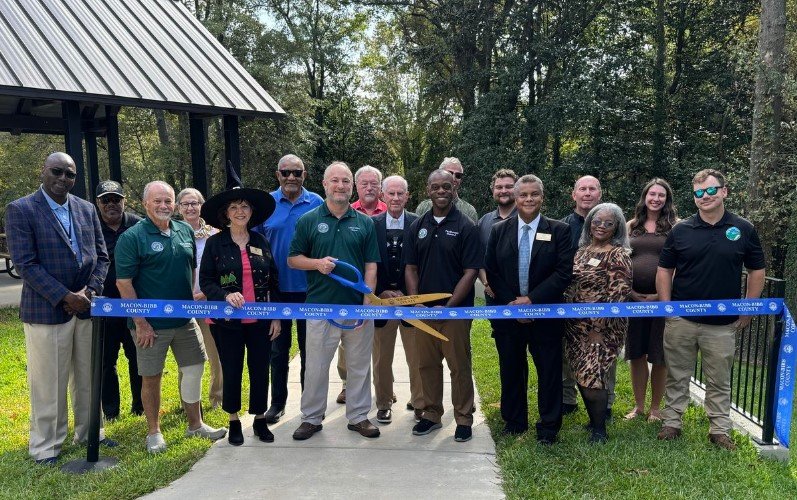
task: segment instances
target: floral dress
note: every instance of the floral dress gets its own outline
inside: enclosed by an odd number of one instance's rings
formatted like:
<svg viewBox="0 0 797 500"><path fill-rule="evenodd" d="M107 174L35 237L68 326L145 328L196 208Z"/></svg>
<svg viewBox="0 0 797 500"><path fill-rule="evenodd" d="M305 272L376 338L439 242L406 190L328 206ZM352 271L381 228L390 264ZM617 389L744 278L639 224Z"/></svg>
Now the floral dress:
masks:
<svg viewBox="0 0 797 500"><path fill-rule="evenodd" d="M595 389L606 389L606 373L615 360L624 341L624 336L627 329L627 318L585 318L566 321L566 355L578 384L584 387ZM579 249L575 255L573 281L567 294L570 302L576 303L609 302L625 302L631 290L632 280L631 258L623 247L614 247L606 251L596 252L583 247ZM591 332L600 333L603 345L593 346L588 337Z"/></svg>

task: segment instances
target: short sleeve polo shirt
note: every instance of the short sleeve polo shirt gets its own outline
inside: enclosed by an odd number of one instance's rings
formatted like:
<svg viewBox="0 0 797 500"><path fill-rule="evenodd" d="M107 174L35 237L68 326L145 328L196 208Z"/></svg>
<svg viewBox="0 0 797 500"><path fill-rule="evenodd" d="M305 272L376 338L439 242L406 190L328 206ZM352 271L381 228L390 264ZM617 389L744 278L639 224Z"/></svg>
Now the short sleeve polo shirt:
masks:
<svg viewBox="0 0 797 500"><path fill-rule="evenodd" d="M708 224L696 214L674 226L660 255L659 267L675 270L672 291L672 301L732 299L740 298L742 294L741 285L742 266L751 270L765 269L764 255L758 235L753 225L749 221L726 210L721 220L715 225ZM736 320L736 316L685 317L697 323L720 325L729 324Z"/></svg>
<svg viewBox="0 0 797 500"><path fill-rule="evenodd" d="M354 266L364 273L365 263L375 263L381 261L373 221L367 216L349 207L340 220L330 212L325 202L324 203L299 218L289 251L289 256L303 255L310 258L319 259L328 256L344 261ZM317 271L307 271L307 303L326 304L361 304L364 296L355 290L341 284ZM352 273L338 269L333 272L351 280L356 280Z"/></svg>
<svg viewBox="0 0 797 500"><path fill-rule="evenodd" d="M434 219L432 211L427 212L411 225L404 251L407 264L417 266L419 278L419 293L452 293L466 269L481 269L483 262L478 227L467 217L462 214L456 207L452 207L447 216L439 223ZM472 287L469 293L462 303L454 305L460 307L473 306L474 292Z"/></svg>
<svg viewBox="0 0 797 500"><path fill-rule="evenodd" d="M196 266L196 249L193 229L185 222L170 220L170 231L167 237L153 224L149 218L145 218L119 236L115 250L115 262L118 279L132 279L133 286L139 299L160 299L193 300L193 279ZM188 318L147 318L154 329L167 329L179 327L188 322Z"/></svg>

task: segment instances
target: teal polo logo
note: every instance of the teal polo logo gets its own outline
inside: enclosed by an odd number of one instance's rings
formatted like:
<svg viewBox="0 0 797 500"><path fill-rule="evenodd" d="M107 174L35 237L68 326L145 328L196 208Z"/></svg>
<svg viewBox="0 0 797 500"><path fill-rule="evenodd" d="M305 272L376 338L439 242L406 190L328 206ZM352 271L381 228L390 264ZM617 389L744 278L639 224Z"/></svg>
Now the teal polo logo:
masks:
<svg viewBox="0 0 797 500"><path fill-rule="evenodd" d="M152 250L156 252L160 252L163 251L164 247L163 244L157 241L153 242L152 241L151 248Z"/></svg>
<svg viewBox="0 0 797 500"><path fill-rule="evenodd" d="M741 232L740 231L737 227L734 226L727 229L725 234L727 239L731 241L735 241L739 240L741 236Z"/></svg>
<svg viewBox="0 0 797 500"><path fill-rule="evenodd" d="M329 227L328 224L322 222L318 224L317 229L319 233L326 233L329 231Z"/></svg>
<svg viewBox="0 0 797 500"><path fill-rule="evenodd" d="M420 239L424 239L427 236L428 232L426 228L422 228L419 232L418 234L418 238Z"/></svg>

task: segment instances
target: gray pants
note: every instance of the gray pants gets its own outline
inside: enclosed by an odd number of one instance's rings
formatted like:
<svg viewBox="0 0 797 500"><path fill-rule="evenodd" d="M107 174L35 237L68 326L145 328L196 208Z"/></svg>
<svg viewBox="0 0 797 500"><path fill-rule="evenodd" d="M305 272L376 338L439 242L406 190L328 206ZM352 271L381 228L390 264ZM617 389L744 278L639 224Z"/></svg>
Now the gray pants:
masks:
<svg viewBox="0 0 797 500"><path fill-rule="evenodd" d="M562 345L563 350L562 363L562 372L563 394L562 401L564 404L577 405L577 394L576 381L571 371L569 361L564 351L565 345L564 339ZM615 359L610 368L607 374L607 379L608 401L607 407L611 409L616 396L615 392L616 378L616 368L617 360Z"/></svg>
<svg viewBox="0 0 797 500"><path fill-rule="evenodd" d="M346 402L346 416L350 424L356 424L368 418L368 413L371 407L371 363L374 328L373 321L367 320L361 328L356 330L345 330L335 327L326 320L307 320L305 387L301 399L302 422L308 422L315 425L321 424L322 418L326 411L329 383L329 367L339 344L343 344L346 352L347 387Z"/></svg>

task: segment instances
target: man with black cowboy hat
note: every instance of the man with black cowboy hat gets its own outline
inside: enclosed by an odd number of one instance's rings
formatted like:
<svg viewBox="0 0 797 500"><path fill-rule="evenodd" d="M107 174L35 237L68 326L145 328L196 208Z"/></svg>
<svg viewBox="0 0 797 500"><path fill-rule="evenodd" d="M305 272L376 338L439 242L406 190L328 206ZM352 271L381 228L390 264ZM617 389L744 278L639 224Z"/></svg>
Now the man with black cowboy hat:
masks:
<svg viewBox="0 0 797 500"><path fill-rule="evenodd" d="M125 299L158 299L193 300L194 270L197 264L193 229L186 223L171 218L174 211L175 195L171 186L163 181L152 181L144 187L143 202L147 216L119 237L115 248L117 284L121 297ZM198 436L216 440L225 436L228 430L212 428L203 422L200 410L201 380L207 358L200 330L194 319L178 318L153 318L135 317L127 323L136 341L139 373L142 377L142 400L148 428L145 447L149 453L165 452L166 446L160 427L161 379L167 353L170 346L182 375L180 391L188 421L186 436Z"/></svg>
<svg viewBox="0 0 797 500"><path fill-rule="evenodd" d="M141 377L138 373L135 344L127 327L127 319L119 317L107 317L104 324L103 341L102 396L102 409L106 419L111 420L117 418L120 413L120 392L116 366L120 344L128 361L132 403L131 412L137 415L144 414L141 399ZM125 210L125 195L122 187L117 181L107 180L99 183L96 189L96 203L100 217L100 224L110 261L110 265L102 292L103 297L121 298L116 284L116 276L114 254L116 243L119 236L142 218Z"/></svg>

